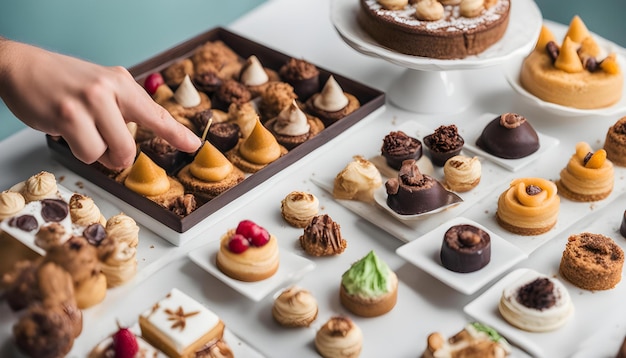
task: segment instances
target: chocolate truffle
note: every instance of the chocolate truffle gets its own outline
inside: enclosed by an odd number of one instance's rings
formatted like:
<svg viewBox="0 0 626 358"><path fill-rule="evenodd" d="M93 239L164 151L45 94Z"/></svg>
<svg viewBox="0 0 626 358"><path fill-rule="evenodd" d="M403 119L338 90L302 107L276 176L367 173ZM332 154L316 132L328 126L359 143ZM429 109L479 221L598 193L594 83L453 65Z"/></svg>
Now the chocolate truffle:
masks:
<svg viewBox="0 0 626 358"><path fill-rule="evenodd" d="M521 115L514 113L504 113L491 121L483 130L476 143L477 146L489 153L500 158L509 159L516 159L525 157L535 152L539 149L540 145L537 133L526 119Z"/></svg>
<svg viewBox="0 0 626 358"><path fill-rule="evenodd" d="M154 137L146 141L141 142L139 146L140 151L147 155L153 161L170 175L176 172L190 160L189 154L180 151L170 144L164 139L160 137Z"/></svg>
<svg viewBox="0 0 626 358"><path fill-rule="evenodd" d="M622 222L620 228L620 232L622 236L626 238L626 211L625 211L622 217Z"/></svg>
<svg viewBox="0 0 626 358"><path fill-rule="evenodd" d="M442 167L449 158L459 154L464 144L464 139L459 135L457 126L453 124L447 126L443 125L437 128L433 133L428 135L423 138L425 144L429 151L433 164L437 166Z"/></svg>
<svg viewBox="0 0 626 358"><path fill-rule="evenodd" d="M444 235L443 241L440 254L442 265L446 268L452 271L462 273L474 272L484 267L490 262L491 250L490 234L472 225L464 224L450 227Z"/></svg>
<svg viewBox="0 0 626 358"><path fill-rule="evenodd" d="M192 79L195 86L198 90L203 92L210 96L214 94L222 84L222 80L215 71L208 70L204 70L195 74Z"/></svg>
<svg viewBox="0 0 626 358"><path fill-rule="evenodd" d="M240 130L239 126L235 123L227 122L222 122L218 123L213 123L209 128L207 136L207 140L223 153L224 153L235 147L239 140L240 136Z"/></svg>
<svg viewBox="0 0 626 358"><path fill-rule="evenodd" d="M381 149L381 154L385 159L388 166L396 170L399 170L404 160L410 159L419 160L422 155L422 144L419 140L408 135L402 131L393 131L384 137Z"/></svg>
<svg viewBox="0 0 626 358"><path fill-rule="evenodd" d="M413 215L425 213L463 200L455 194L447 191L437 180L425 174L421 174L415 160L405 160L398 173L398 177L389 179L385 184L387 195L387 204L392 210L401 215Z"/></svg>
<svg viewBox="0 0 626 358"><path fill-rule="evenodd" d="M279 73L281 79L292 86L299 99L304 102L312 95L320 90L319 79L319 71L315 65L302 59L292 58L280 68Z"/></svg>
<svg viewBox="0 0 626 358"><path fill-rule="evenodd" d="M249 101L252 99L252 95L246 86L234 80L225 80L215 93L212 99L213 108L227 112L231 103L241 104Z"/></svg>

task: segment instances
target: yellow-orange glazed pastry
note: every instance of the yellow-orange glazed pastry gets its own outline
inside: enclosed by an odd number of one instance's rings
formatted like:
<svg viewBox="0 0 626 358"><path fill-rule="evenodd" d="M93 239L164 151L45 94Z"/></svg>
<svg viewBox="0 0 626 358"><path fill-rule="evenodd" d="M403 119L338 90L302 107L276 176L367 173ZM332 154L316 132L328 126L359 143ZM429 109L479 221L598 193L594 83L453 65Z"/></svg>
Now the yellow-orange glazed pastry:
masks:
<svg viewBox="0 0 626 358"><path fill-rule="evenodd" d="M559 271L563 277L578 287L588 290L606 290L614 288L621 280L623 264L624 264L624 253L620 246L616 244L614 240L609 237L599 234L585 232L570 236L562 255Z"/></svg>
<svg viewBox="0 0 626 358"><path fill-rule="evenodd" d="M257 116L256 125L248 137L241 139L235 147L226 153L226 156L232 163L243 171L249 173L253 173L257 172L287 153L287 149L278 143L276 139L268 129L263 126Z"/></svg>
<svg viewBox="0 0 626 358"><path fill-rule="evenodd" d="M382 315L392 310L397 301L398 287L398 280L397 276L388 266L384 261L377 256L373 250L365 256L351 265L349 269L343 273L340 286L340 301L342 305L354 314L365 317L373 317Z"/></svg>
<svg viewBox="0 0 626 358"><path fill-rule="evenodd" d="M149 157L142 152L140 152L134 163L126 173L120 178L126 187L135 192L157 203L167 207L173 201L177 198L184 195L184 187L179 181L172 177L168 176L164 169L155 164Z"/></svg>
<svg viewBox="0 0 626 358"><path fill-rule="evenodd" d="M465 192L471 190L479 184L482 173L482 168L480 160L476 157L469 157L461 155L457 155L447 160L443 167L444 177L442 184L448 189L457 192Z"/></svg>
<svg viewBox="0 0 626 358"><path fill-rule="evenodd" d="M477 322L473 322L468 324L459 332L447 339L439 332L435 332L430 334L427 339L427 347L421 358L450 358L455 357L478 358L503 358L511 354L512 348L505 338L503 337L493 328Z"/></svg>
<svg viewBox="0 0 626 358"><path fill-rule="evenodd" d="M317 318L318 312L318 305L317 301L310 291L304 289L296 286L292 286L282 291L279 296L275 298L272 310L272 317L281 325L287 327L308 327Z"/></svg>
<svg viewBox="0 0 626 358"><path fill-rule="evenodd" d="M309 224L304 228L304 232L299 239L301 246L307 254L314 256L328 256L341 254L347 248L347 241L342 237L339 224L332 220L329 215L326 214L313 217Z"/></svg>
<svg viewBox="0 0 626 358"><path fill-rule="evenodd" d="M626 117L622 117L612 126L608 129L604 144L604 148L607 154L607 158L614 164L621 167L626 167Z"/></svg>
<svg viewBox="0 0 626 358"><path fill-rule="evenodd" d="M556 42L552 33L544 26L536 48L524 59L520 73L520 81L522 86L532 94L545 101L569 107L584 109L591 109L607 107L619 101L622 96L624 78L618 63L616 53L606 53L606 49L601 48L587 29L580 17L576 16L570 22L568 31L560 46Z"/></svg>
<svg viewBox="0 0 626 358"><path fill-rule="evenodd" d="M607 154L604 149L600 149L594 152L587 142L580 142L576 144L576 150L570 159L567 165L560 173L560 179L556 181L557 188L560 195L568 199L575 201L584 202L597 201L606 198L612 192L614 184L614 170L612 162L606 158Z"/></svg>
<svg viewBox="0 0 626 358"><path fill-rule="evenodd" d="M306 111L321 119L325 127L329 126L353 112L360 107L360 101L353 95L344 91L332 74L323 87L321 92L313 94L306 102Z"/></svg>
<svg viewBox="0 0 626 358"><path fill-rule="evenodd" d="M231 278L241 281L249 282L260 281L268 278L275 274L279 266L279 250L277 240L275 236L271 234L264 228L249 220L243 220L238 225L236 229L229 230L220 240L220 245L216 260L216 264L219 270Z"/></svg>
<svg viewBox="0 0 626 358"><path fill-rule="evenodd" d="M538 235L546 232L556 225L560 204L560 199L557 193L557 186L552 182L542 178L532 178L521 178L513 180L510 184L509 188L499 196L496 217L500 226L513 233L520 235Z"/></svg>
<svg viewBox="0 0 626 358"><path fill-rule="evenodd" d="M363 341L363 335L361 329L347 316L333 316L316 332L315 341L314 341L317 352L324 358L358 358L361 352Z"/></svg>
<svg viewBox="0 0 626 358"><path fill-rule="evenodd" d="M382 186L382 178L380 173L374 164L361 156L358 155L353 157L353 161L349 162L343 170L337 174L334 180L333 195L336 199L350 200L354 200L366 202L373 202L374 198L374 191Z"/></svg>
<svg viewBox="0 0 626 358"><path fill-rule="evenodd" d="M318 213L319 209L319 201L315 195L301 191L292 191L281 202L281 214L285 221L294 227L305 228Z"/></svg>
<svg viewBox="0 0 626 358"><path fill-rule="evenodd" d="M232 164L218 149L206 140L203 145L194 158L192 162L181 169L177 176L179 180L183 185L187 192L193 193L198 198L207 201L212 199L241 182L245 177L243 172Z"/></svg>
<svg viewBox="0 0 626 358"><path fill-rule="evenodd" d="M264 124L276 138L279 144L290 150L319 134L324 128L323 123L317 118L311 115L305 114L300 108L295 99L290 105L282 110L278 116L265 122Z"/></svg>

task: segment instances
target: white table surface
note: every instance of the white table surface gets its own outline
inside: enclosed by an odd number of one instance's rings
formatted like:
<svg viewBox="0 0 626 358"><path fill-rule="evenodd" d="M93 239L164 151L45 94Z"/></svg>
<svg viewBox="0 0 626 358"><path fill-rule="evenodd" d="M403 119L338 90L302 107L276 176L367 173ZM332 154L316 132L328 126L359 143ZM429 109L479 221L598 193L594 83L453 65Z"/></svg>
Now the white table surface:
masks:
<svg viewBox="0 0 626 358"><path fill-rule="evenodd" d="M526 116L537 130L560 139L558 147L528 167L504 177L504 182L517 177L536 176L554 180L573 152L575 142L587 141L595 148L601 147L607 130L618 118L561 118L527 107L507 84L500 67L464 71L463 75L472 87L473 105L462 113L431 116L403 111L388 103L383 111L369 117L328 144L292 166L277 184L261 186L248 195L250 202L183 247L171 246L143 227L139 239L156 243L165 254L150 261L133 283L109 291L104 303L85 311L84 328L70 356L83 357L101 339L115 330L117 320L128 323L135 322L139 314L173 287L177 287L203 303L221 317L232 332L266 357L316 357L313 341L316 330L333 314L349 314L362 329L365 337L362 357L419 357L424 349L429 332L439 331L448 336L457 332L471 319L463 313L463 307L484 292L489 286L468 297L450 288L397 256L394 251L404 243L340 205L309 179L317 173L337 173L357 154L372 157L378 154L383 136L407 121L416 121L428 127L454 123L466 127L482 113L518 112ZM317 267L297 284L313 292L319 303L319 316L310 328L285 330L271 319L272 295L259 302L249 300L192 263L187 257L188 251L219 239L220 235L243 219L251 219L269 228L279 239L281 250L302 254L296 242L302 230L289 227L280 216L280 200L292 190L307 190L319 197L322 209L341 225L341 232L348 242L348 249L340 256L313 260ZM340 40L329 20L329 0L272 0L232 24L231 30L290 55L304 58L320 66L384 91L404 69L379 59L367 57L355 51ZM400 281L398 303L392 312L377 318L359 318L348 313L339 303L338 289L341 275L351 264L372 249L398 274ZM63 184L71 187L79 178L51 158L43 134L26 129L0 142L0 188L7 188L41 170L47 170L66 178ZM574 222L560 222L555 230L562 232L527 259L512 268L528 267L553 275L570 228L578 230ZM614 327L610 342L600 339L609 353L623 338L626 309L615 306L610 312L580 327L581 336L599 340L593 333ZM617 169L614 193L607 201L581 207L587 217L605 206L618 207L612 214L618 220L626 207L623 194L626 186L625 171ZM17 315L10 312L5 304L0 304L0 357L14 354L11 341L11 327ZM556 340L544 349L553 357L568 357L582 350L582 338ZM477 219L488 221L495 211L497 196L507 185L496 188L470 211ZM618 235L613 237L622 247L626 247L626 240Z"/></svg>

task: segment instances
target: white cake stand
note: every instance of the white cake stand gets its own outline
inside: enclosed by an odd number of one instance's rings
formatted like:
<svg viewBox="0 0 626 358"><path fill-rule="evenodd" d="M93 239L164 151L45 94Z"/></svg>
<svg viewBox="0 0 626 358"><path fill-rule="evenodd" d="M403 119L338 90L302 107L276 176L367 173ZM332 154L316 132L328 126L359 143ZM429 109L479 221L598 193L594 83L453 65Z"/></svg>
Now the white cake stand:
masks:
<svg viewBox="0 0 626 358"><path fill-rule="evenodd" d="M357 51L370 56L377 57L406 68L403 74L395 80L387 92L390 101L401 108L418 113L456 113L468 107L472 102L471 92L463 79L463 71L498 65L517 56L522 56L530 52L536 42L542 25L542 14L533 0L512 0L509 24L503 38L479 55L456 60L444 60L401 54L379 44L361 28L357 22L357 14L360 6L358 0L331 0L330 17L335 29L346 43Z"/></svg>

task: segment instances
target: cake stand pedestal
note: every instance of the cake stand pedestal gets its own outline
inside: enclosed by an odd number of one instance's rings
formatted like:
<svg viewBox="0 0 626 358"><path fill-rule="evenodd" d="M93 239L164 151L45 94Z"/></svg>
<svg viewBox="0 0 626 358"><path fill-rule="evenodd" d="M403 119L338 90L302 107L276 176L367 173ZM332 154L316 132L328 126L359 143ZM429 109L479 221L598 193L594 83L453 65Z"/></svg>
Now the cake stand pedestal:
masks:
<svg viewBox="0 0 626 358"><path fill-rule="evenodd" d="M512 1L508 27L502 39L480 54L462 59L446 60L407 55L396 52L379 44L356 23L360 4L354 0L331 0L330 12L331 22L340 36L350 47L366 55L380 58L407 69L393 82L387 93L391 102L401 108L415 113L433 114L456 113L468 107L473 101L472 93L465 85L463 71L499 65L512 58L528 54L533 48L540 31L543 20L541 12L533 0Z"/></svg>

